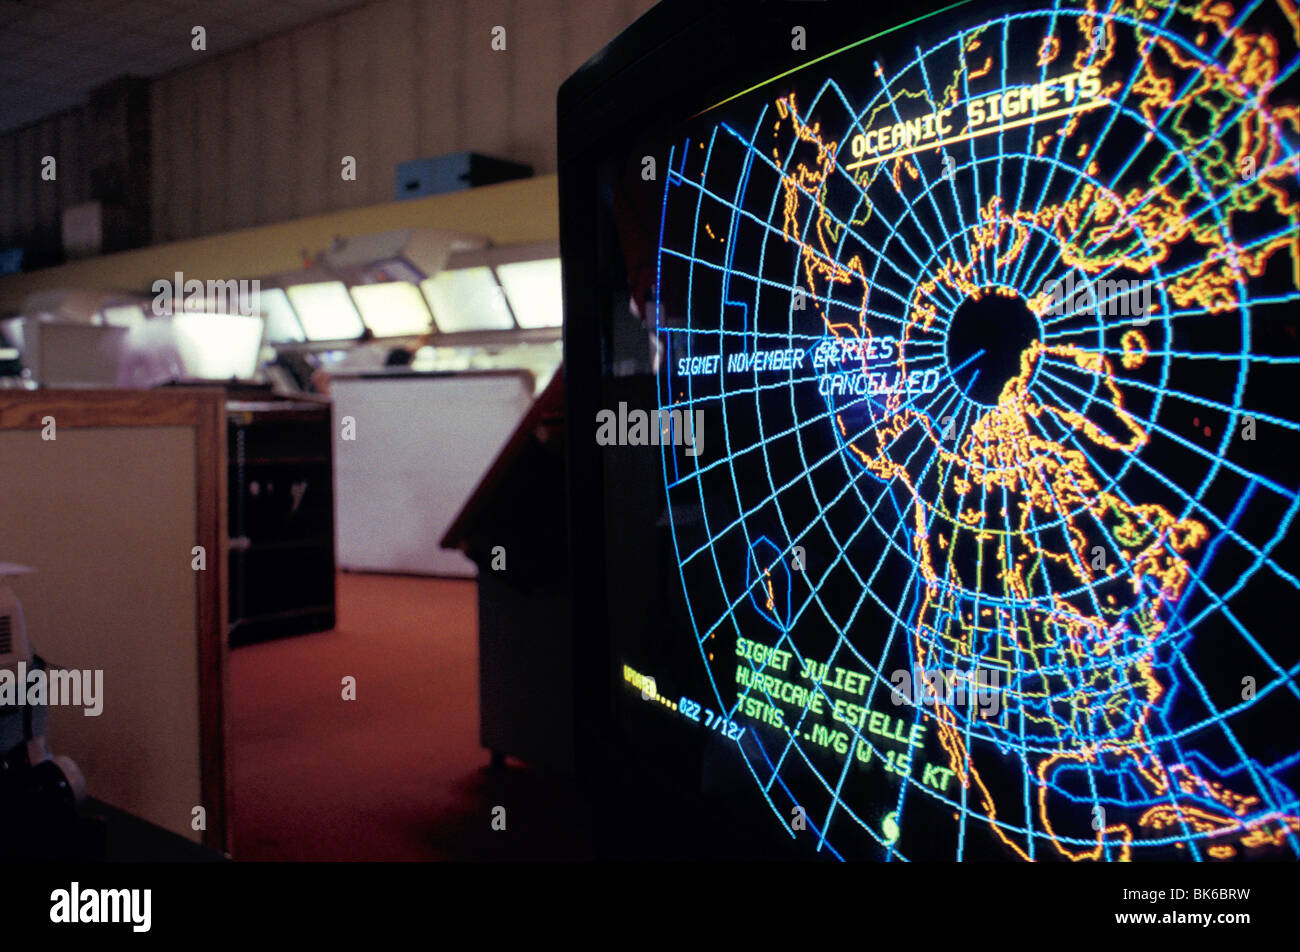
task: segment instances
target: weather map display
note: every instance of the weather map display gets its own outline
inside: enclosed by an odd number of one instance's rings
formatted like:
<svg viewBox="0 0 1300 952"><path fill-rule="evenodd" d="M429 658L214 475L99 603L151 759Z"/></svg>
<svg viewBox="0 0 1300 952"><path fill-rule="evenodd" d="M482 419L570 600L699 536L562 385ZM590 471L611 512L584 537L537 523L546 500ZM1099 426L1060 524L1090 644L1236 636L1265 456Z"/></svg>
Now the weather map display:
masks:
<svg viewBox="0 0 1300 952"><path fill-rule="evenodd" d="M887 30L718 102L672 130L656 180L653 340L664 518L684 624L673 634L697 671L694 683L639 657L620 658L624 691L732 747L773 821L826 855L844 859L1217 860L1300 857L1300 561L1294 531L1300 499L1300 57L1300 17L1292 0L975 5Z"/></svg>

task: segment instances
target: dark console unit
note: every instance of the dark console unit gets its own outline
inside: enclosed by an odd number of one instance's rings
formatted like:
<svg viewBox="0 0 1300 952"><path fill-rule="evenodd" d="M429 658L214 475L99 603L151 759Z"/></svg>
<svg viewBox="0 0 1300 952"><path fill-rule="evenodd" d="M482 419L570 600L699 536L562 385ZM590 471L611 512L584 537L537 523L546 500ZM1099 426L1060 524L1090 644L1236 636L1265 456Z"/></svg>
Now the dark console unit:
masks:
<svg viewBox="0 0 1300 952"><path fill-rule="evenodd" d="M232 645L330 629L335 626L335 558L331 415L327 402L258 400L227 403L228 431L230 562L230 638Z"/></svg>

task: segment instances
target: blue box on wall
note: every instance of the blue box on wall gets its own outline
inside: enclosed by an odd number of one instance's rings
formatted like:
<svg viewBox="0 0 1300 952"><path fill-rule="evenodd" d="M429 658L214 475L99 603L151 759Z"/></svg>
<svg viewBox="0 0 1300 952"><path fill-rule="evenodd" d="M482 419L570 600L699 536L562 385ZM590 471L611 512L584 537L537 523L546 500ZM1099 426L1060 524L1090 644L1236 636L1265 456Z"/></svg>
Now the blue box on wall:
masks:
<svg viewBox="0 0 1300 952"><path fill-rule="evenodd" d="M516 179L530 177L534 172L530 165L466 151L436 157L412 160L400 163L396 170L395 196L398 200L421 197Z"/></svg>
<svg viewBox="0 0 1300 952"><path fill-rule="evenodd" d="M24 247L18 246L0 249L0 276L21 273L24 257Z"/></svg>

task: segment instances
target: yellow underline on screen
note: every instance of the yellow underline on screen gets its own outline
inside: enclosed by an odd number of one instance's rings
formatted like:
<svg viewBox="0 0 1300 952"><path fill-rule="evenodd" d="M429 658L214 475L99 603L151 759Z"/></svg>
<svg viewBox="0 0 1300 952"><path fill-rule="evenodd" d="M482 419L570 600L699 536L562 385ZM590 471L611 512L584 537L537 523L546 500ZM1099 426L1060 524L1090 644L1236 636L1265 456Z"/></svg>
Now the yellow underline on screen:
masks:
<svg viewBox="0 0 1300 952"><path fill-rule="evenodd" d="M748 88L701 110L690 118L695 118L769 84L868 42L898 31L914 24L933 17L969 3L972 0L957 0L957 1L933 12L925 14L863 38L831 52L822 55L808 62L792 68Z"/></svg>

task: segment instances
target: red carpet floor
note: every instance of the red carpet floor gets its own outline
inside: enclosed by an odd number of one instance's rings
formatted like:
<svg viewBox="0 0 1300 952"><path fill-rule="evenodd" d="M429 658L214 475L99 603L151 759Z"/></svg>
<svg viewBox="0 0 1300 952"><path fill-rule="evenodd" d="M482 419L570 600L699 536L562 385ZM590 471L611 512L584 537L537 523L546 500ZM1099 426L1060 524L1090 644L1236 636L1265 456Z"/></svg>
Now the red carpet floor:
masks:
<svg viewBox="0 0 1300 952"><path fill-rule="evenodd" d="M590 856L583 809L569 779L513 764L497 772L487 769L488 753L479 746L476 587L469 581L345 574L339 576L337 629L327 633L282 639L233 649L231 663L232 854L236 860L369 860L582 859ZM491 829L493 806L506 806L506 831ZM343 700L343 677L356 678L356 700Z"/></svg>

